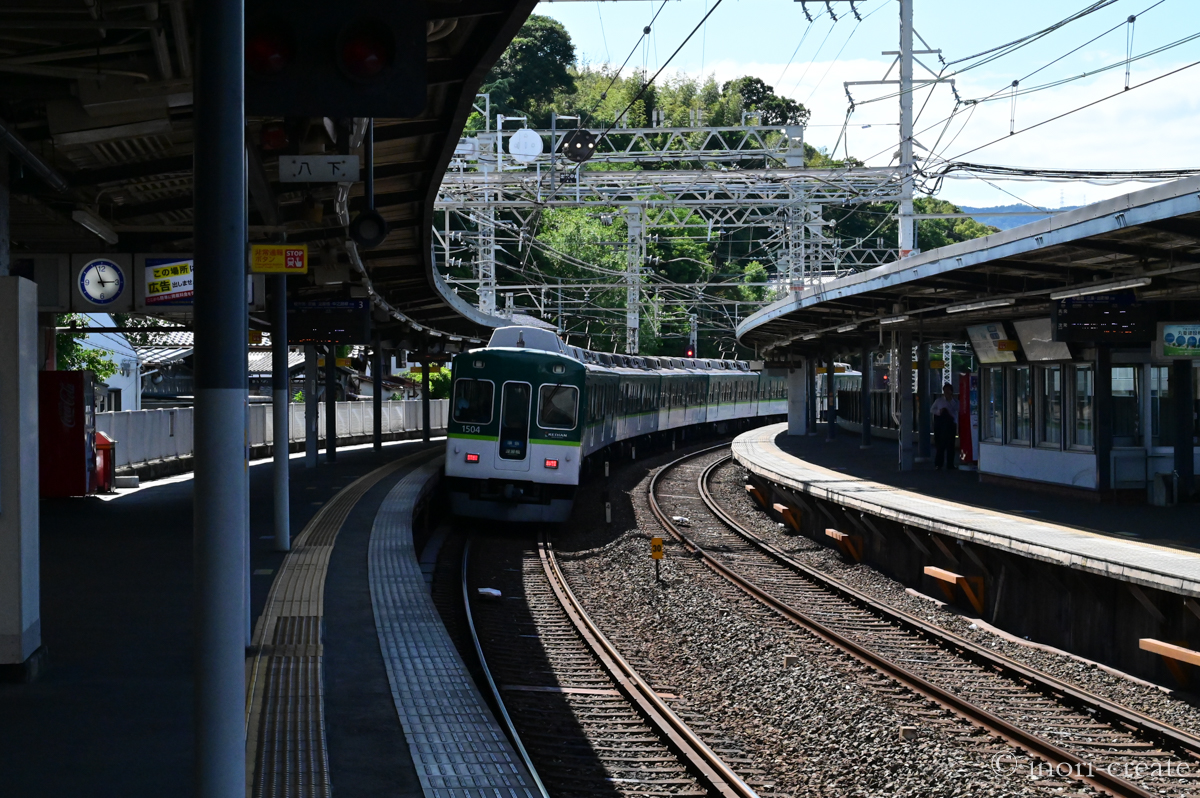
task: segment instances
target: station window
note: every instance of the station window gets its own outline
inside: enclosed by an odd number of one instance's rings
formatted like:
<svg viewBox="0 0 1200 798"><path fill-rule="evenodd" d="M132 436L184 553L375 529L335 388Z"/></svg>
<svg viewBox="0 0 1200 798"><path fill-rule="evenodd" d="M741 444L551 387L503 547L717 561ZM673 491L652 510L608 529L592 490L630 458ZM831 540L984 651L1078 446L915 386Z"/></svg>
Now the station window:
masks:
<svg viewBox="0 0 1200 798"><path fill-rule="evenodd" d="M578 399L578 390L575 386L545 384L540 387L538 426L545 429L574 429L576 422L576 415Z"/></svg>
<svg viewBox="0 0 1200 798"><path fill-rule="evenodd" d="M1033 391L1031 370L1029 366L1017 366L1011 370L1010 415L1009 420L1010 442L1028 445L1032 439L1032 397Z"/></svg>
<svg viewBox="0 0 1200 798"><path fill-rule="evenodd" d="M1037 411L1038 443L1049 448L1062 448L1062 415L1063 411L1062 388L1062 367L1058 365L1038 367L1038 406Z"/></svg>
<svg viewBox="0 0 1200 798"><path fill-rule="evenodd" d="M982 422L984 439L990 441L1003 442L1003 404L1004 390L1003 369L999 367L989 367L984 370L984 399L982 409Z"/></svg>
<svg viewBox="0 0 1200 798"><path fill-rule="evenodd" d="M1142 445L1141 434L1141 382L1142 370L1140 366L1115 366L1111 369L1112 390L1113 446L1121 447L1138 446Z"/></svg>
<svg viewBox="0 0 1200 798"><path fill-rule="evenodd" d="M1095 369L1090 365L1078 365L1073 368L1073 382L1071 394L1072 411L1071 416L1072 429L1071 444L1073 448L1090 449L1094 447L1094 411Z"/></svg>
<svg viewBox="0 0 1200 798"><path fill-rule="evenodd" d="M1149 386L1151 441L1151 446L1173 446L1175 438L1175 421L1172 409L1174 405L1170 381L1171 366L1153 366L1149 366Z"/></svg>
<svg viewBox="0 0 1200 798"><path fill-rule="evenodd" d="M489 424L492 418L494 385L491 381L462 378L456 381L454 391L454 422L469 424Z"/></svg>

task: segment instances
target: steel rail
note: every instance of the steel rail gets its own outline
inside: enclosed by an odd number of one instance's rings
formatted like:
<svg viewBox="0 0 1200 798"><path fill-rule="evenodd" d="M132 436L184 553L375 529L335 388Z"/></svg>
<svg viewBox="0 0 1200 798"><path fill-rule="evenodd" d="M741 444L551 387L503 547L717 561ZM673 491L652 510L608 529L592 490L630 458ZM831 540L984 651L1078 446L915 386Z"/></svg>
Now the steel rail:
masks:
<svg viewBox="0 0 1200 798"><path fill-rule="evenodd" d="M542 781L523 743L505 704L499 688L487 663L474 621L469 598L468 571L471 546L471 540L467 539L463 552L461 575L463 604L466 615L467 624L478 660L497 707L508 730L510 739L526 766L542 798L551 798Z"/></svg>
<svg viewBox="0 0 1200 798"><path fill-rule="evenodd" d="M1012 678L1032 681L1048 692L1060 693L1096 711L1110 721L1133 726L1143 734L1200 759L1200 738L1187 732L1061 680L1053 676L991 651L984 647L895 607L890 606L829 575L801 563L748 530L722 508L708 489L708 481L713 471L730 460L730 456L709 465L699 478L700 495L711 512L732 531L773 559L853 601L900 624L960 650L981 663L999 670Z"/></svg>
<svg viewBox="0 0 1200 798"><path fill-rule="evenodd" d="M596 658L643 717L659 731L670 746L708 787L724 798L758 798L757 794L666 704L643 678L622 656L591 619L570 588L559 566L547 534L543 531L539 536L539 557L548 580L563 609Z"/></svg>
<svg viewBox="0 0 1200 798"><path fill-rule="evenodd" d="M810 631L820 638L915 692L931 700L1013 746L1048 762L1057 772L1060 765L1068 765L1070 777L1118 798L1153 798L1154 795L1127 781L1104 771L1095 772L1085 760L1036 736L907 670L781 601L726 566L684 535L658 505L655 492L659 479L678 465L721 447L714 447L676 459L663 467L650 479L647 491L650 508L663 527L692 555L747 594L788 620Z"/></svg>

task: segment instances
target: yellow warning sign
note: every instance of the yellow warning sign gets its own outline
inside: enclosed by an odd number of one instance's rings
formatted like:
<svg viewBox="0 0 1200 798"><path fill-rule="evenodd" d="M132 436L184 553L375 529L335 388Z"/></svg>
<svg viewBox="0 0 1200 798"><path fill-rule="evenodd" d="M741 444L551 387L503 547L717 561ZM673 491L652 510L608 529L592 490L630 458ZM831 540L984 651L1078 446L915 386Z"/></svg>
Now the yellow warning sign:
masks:
<svg viewBox="0 0 1200 798"><path fill-rule="evenodd" d="M307 245L299 244L286 245L278 244L253 244L250 248L250 266L253 273L307 274L308 270L308 254Z"/></svg>
<svg viewBox="0 0 1200 798"><path fill-rule="evenodd" d="M659 537L653 537L651 540L651 555L652 559L659 560L663 559L664 554L663 539Z"/></svg>

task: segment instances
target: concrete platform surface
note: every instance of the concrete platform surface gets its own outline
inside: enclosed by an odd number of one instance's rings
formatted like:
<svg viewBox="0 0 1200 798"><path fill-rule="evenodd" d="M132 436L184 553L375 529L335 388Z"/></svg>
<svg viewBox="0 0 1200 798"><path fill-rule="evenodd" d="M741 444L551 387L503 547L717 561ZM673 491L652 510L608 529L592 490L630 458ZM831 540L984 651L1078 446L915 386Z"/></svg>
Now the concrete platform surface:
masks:
<svg viewBox="0 0 1200 798"><path fill-rule="evenodd" d="M789 436L783 423L752 430L736 438L732 446L735 459L755 475L806 494L918 528L1063 566L1189 596L1200 596L1200 510L1195 504L1169 508L1103 505L1006 486L979 483L977 473L964 471L935 471L928 464L908 473L897 471L897 443L877 440L870 449L859 449L859 436L843 433L831 443L819 436Z"/></svg>
<svg viewBox="0 0 1200 798"><path fill-rule="evenodd" d="M453 644L434 605L412 544L411 509L442 465L440 457L414 471L395 485L380 507L370 538L369 557L370 584L380 648L383 652L394 701L424 793L431 798L534 798L539 795L529 774L488 707Z"/></svg>

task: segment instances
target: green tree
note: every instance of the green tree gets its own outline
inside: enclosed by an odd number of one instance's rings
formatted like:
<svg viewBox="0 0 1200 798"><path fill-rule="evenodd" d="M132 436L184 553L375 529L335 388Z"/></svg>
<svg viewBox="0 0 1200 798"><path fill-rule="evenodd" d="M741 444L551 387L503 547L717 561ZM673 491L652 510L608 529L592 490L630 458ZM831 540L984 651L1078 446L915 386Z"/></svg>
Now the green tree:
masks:
<svg viewBox="0 0 1200 798"><path fill-rule="evenodd" d="M85 347L81 342L89 336L81 330L89 326L89 318L80 314L58 314L56 318L56 326L63 327L70 326L73 321L77 330L63 331L56 333L56 368L63 371L88 370L93 372L97 380L103 382L117 372L118 367L106 351Z"/></svg>
<svg viewBox="0 0 1200 798"><path fill-rule="evenodd" d="M741 111L758 111L761 115L761 125L793 125L806 124L812 113L801 104L789 98L776 95L773 88L759 78L751 76L745 76L724 84L721 89L722 95L737 95L741 100Z"/></svg>
<svg viewBox="0 0 1200 798"><path fill-rule="evenodd" d="M450 398L451 383L451 371L445 368L440 367L436 370L431 370L429 375L430 393L430 399L446 399Z"/></svg>
<svg viewBox="0 0 1200 798"><path fill-rule="evenodd" d="M575 78L570 70L576 59L575 49L569 34L561 23L551 18L535 14L530 16L486 78L481 91L489 92L493 113L531 116L531 125L543 127L548 125L550 104L556 95L575 93Z"/></svg>

